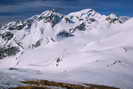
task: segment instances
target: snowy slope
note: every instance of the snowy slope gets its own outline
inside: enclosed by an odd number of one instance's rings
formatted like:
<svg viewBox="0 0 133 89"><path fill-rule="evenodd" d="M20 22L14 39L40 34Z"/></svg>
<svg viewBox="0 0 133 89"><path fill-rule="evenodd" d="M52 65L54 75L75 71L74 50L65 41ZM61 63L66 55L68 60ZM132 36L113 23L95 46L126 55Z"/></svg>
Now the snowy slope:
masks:
<svg viewBox="0 0 133 89"><path fill-rule="evenodd" d="M14 80L21 76L20 80L21 79L48 79L52 80L61 81L87 83L92 83L97 84L114 86L119 88L128 89L133 89L133 73L131 72L133 65L133 55L132 57L133 51L133 41L132 37L133 31L133 18L125 19L114 14L110 14L109 16L103 15L91 9L86 9L80 11L71 13L67 15L63 15L59 13L52 11L46 11L39 15L34 16L28 19L23 22L20 21L16 22L11 22L6 25L2 26L0 32L0 47L5 48L1 53L0 65L1 69L0 72L5 73L5 72L11 76L15 75ZM8 49L11 47L17 47L18 51L13 55L9 55L5 50L13 51L15 49ZM1 82L6 82L11 83L2 79L0 84L4 84ZM8 70L8 68L16 68L16 70Z"/></svg>

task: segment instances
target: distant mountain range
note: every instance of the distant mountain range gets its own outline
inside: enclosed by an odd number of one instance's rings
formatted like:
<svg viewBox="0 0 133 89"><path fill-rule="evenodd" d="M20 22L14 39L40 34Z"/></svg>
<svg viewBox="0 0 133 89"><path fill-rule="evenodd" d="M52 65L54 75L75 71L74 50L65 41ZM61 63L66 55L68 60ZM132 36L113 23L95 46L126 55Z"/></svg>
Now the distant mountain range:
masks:
<svg viewBox="0 0 133 89"><path fill-rule="evenodd" d="M75 32L80 31L84 31L93 29L95 27L94 24L97 23L109 23L106 25L113 24L122 24L130 18L126 17L118 17L118 16L114 14L110 14L109 16L102 15L94 10L90 9L86 9L78 12L71 13L68 15L64 15L54 11L55 10L48 10L39 15L37 15L25 20L26 21L13 21L1 26L0 31L0 48L5 49L3 50L8 50L8 47L10 50L10 47L18 48L18 50L24 49L27 48L35 48L41 45L45 45L51 42L58 41L56 40L61 39L69 37L76 35ZM2 56L7 56L10 54L3 54L3 51L1 55ZM98 24L96 25L100 25L102 24ZM0 57L2 58L4 57Z"/></svg>

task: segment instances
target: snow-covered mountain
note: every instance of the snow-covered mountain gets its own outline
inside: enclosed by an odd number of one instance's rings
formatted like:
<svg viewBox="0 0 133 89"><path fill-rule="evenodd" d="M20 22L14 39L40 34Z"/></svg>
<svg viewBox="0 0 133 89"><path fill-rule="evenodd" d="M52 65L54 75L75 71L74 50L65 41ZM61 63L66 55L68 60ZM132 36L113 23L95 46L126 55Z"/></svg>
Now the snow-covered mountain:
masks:
<svg viewBox="0 0 133 89"><path fill-rule="evenodd" d="M114 24L118 24L123 23L125 22L125 18L124 20L114 14L110 14L109 16L102 15L91 9L86 9L78 12L70 13L70 14L65 16L65 15L58 13L53 10L50 10L46 11L39 15L34 16L22 22L23 21L14 21L10 22L7 24L3 25L0 29L0 48L2 48L4 50L9 49L12 47L14 47L15 48L17 52L23 49L31 48L35 48L41 45L45 45L49 43L50 42L54 42L60 39L63 39L69 37L75 36L84 33L86 34L90 34L93 29L96 31L99 31L96 29L100 29L102 28L104 29L100 31L103 31L111 25ZM3 58L2 56L6 56L6 54L2 54L1 59L2 58ZM78 31L78 34L77 33Z"/></svg>
<svg viewBox="0 0 133 89"><path fill-rule="evenodd" d="M17 70L26 69L35 70L39 71L44 74L43 78L53 79L58 80L82 82L90 83L94 83L113 86L120 88L128 89L132 89L133 74L130 70L132 69L133 65L132 57L133 51L133 38L132 40L133 34L133 18L124 17L118 16L113 13L107 16L99 13L94 10L90 9L85 9L80 11L71 13L67 15L64 15L54 11L55 10L48 10L39 15L34 16L24 21L13 21L1 26L0 31L0 65L1 69L16 68ZM43 75L36 75L35 79ZM25 72L24 76L27 75L27 71L22 71ZM16 76L20 75L21 71ZM27 78L31 77L29 75Z"/></svg>

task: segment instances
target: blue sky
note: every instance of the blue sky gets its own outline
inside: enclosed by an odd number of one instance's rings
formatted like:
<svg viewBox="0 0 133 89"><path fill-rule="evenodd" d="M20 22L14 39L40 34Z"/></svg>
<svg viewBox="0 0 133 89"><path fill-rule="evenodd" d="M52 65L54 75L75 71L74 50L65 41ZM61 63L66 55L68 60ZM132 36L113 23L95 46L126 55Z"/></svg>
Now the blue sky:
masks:
<svg viewBox="0 0 133 89"><path fill-rule="evenodd" d="M102 13L103 14L108 14L112 12L118 14L118 15L127 16L133 16L133 0L0 0L0 23L5 23L12 20L17 19L24 19L29 17L33 15L39 14L45 10L50 9L57 9L58 11L66 14L72 11L77 11L81 9L90 8L94 9L98 12Z"/></svg>

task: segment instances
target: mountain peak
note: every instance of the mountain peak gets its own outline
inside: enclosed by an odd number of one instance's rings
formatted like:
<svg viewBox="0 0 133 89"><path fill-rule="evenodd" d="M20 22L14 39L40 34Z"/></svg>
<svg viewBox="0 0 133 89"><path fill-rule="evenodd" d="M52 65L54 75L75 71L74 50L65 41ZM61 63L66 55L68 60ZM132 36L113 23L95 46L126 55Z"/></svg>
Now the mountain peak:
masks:
<svg viewBox="0 0 133 89"><path fill-rule="evenodd" d="M73 12L68 15L71 15L81 17L85 17L86 16L90 17L95 15L96 14L98 13L94 10L92 9L83 9L85 10L76 11L78 12Z"/></svg>
<svg viewBox="0 0 133 89"><path fill-rule="evenodd" d="M17 48L30 48L37 47L43 44L44 45L49 43L50 42L58 41L58 38L67 38L71 37L78 36L84 33L86 34L90 31L97 28L104 28L108 25L104 22L109 21L109 23L120 21L118 16L114 15L116 14L111 14L108 16L102 15L94 10L92 9L84 9L84 10L73 12L67 15L64 15L59 13L54 10L47 10L42 13L39 15L31 16L33 17L29 18L22 22L23 21L13 21L1 27L0 34L0 41L1 47L9 46L12 47L17 46ZM8 35L10 36L6 37L4 37ZM7 39L5 41L5 38L9 38Z"/></svg>

